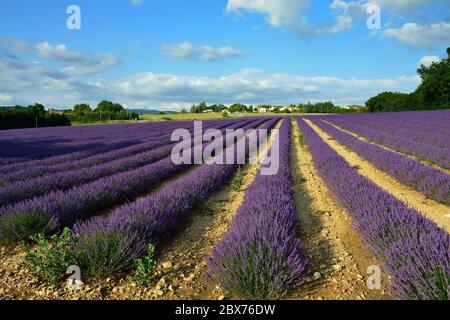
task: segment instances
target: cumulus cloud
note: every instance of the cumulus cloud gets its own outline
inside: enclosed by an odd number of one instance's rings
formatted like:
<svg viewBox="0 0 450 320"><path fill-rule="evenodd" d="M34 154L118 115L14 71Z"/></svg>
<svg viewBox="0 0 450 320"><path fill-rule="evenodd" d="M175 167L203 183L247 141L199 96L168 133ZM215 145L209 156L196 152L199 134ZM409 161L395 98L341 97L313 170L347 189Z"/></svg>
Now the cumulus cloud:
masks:
<svg viewBox="0 0 450 320"><path fill-rule="evenodd" d="M450 41L450 23L444 22L439 23L421 25L414 23L407 23L399 28L388 28L382 33L386 36L394 39L412 48L433 48L438 43L448 44Z"/></svg>
<svg viewBox="0 0 450 320"><path fill-rule="evenodd" d="M436 56L425 56L421 58L417 66L419 69L422 65L426 67L427 67L431 66L434 62L438 62L441 61L440 57Z"/></svg>
<svg viewBox="0 0 450 320"><path fill-rule="evenodd" d="M226 6L226 12L238 12L246 11L265 15L267 20L272 27L291 26L296 25L300 10L309 4L309 0L229 0Z"/></svg>
<svg viewBox="0 0 450 320"><path fill-rule="evenodd" d="M264 15L269 24L275 28L282 27L289 27L299 35L303 37L316 37L330 35L345 31L354 27L356 23L365 23L368 17L367 9L374 5L380 8L384 20L390 14L399 15L404 18L416 14L418 9L426 5L441 4L439 5L450 6L450 1L440 2L436 0L404 0L400 1L384 0L356 0L352 1L338 0L330 1L329 7L333 21L323 24L317 24L309 20L304 12L310 4L310 0L228 0L226 7L226 12L236 12L241 14L245 12L256 13ZM388 29L386 33L401 42L409 45L411 43L402 34L409 30ZM434 43L441 40L443 38L433 34L427 43ZM438 24L430 24L429 26L443 27ZM423 33L425 30L418 30ZM444 30L439 30L439 32L444 32Z"/></svg>
<svg viewBox="0 0 450 320"><path fill-rule="evenodd" d="M299 102L331 100L339 104L362 104L370 97L382 91L398 91L409 92L414 90L421 81L417 76L386 79L367 79L327 77L311 77L282 73L267 73L258 69L243 69L234 73L217 77L190 76L149 72L135 74L128 77L107 80L99 78L92 82L85 78L51 68L40 63L27 61L19 57L10 57L0 56L0 90L4 103L13 104L29 104L37 102L60 108L69 107L82 101L90 103L94 105L106 97L134 108L157 108L163 110L178 110L200 101L229 104L236 102L251 104L267 103L284 104Z"/></svg>
<svg viewBox="0 0 450 320"><path fill-rule="evenodd" d="M121 63L120 57L110 53L106 53L90 54L78 51L70 51L64 44L52 45L47 42L41 42L34 46L29 45L25 42L18 40L4 37L0 37L0 43L4 48L2 50L11 55L28 54L32 55L38 58L45 59L59 64L64 66L64 71L79 75L88 75L100 73L108 69Z"/></svg>
<svg viewBox="0 0 450 320"><path fill-rule="evenodd" d="M163 45L161 49L165 55L172 58L189 60L196 61L202 61L213 62L221 60L228 58L237 57L245 55L243 51L227 46L216 48L207 45L203 46L195 47L189 42L182 42L182 43L171 45Z"/></svg>
<svg viewBox="0 0 450 320"><path fill-rule="evenodd" d="M355 78L345 79L333 77L309 77L280 73L267 74L258 69L244 69L235 73L218 77L208 77L186 76L170 74L161 74L149 72L137 74L125 79L116 81L111 87L112 91L123 99L151 104L165 102L182 105L189 104L205 100L211 103L221 103L230 104L236 102L251 104L267 103L286 104L294 102L321 101L330 99L335 102L344 104L357 103L363 103L368 98L382 91L404 91L408 92L414 90L420 82L420 78L416 76L408 77L401 77L390 79L359 79Z"/></svg>
<svg viewBox="0 0 450 320"><path fill-rule="evenodd" d="M0 101L4 104L29 104L38 102L58 108L70 107L79 102L87 102L94 105L105 97L136 108L156 108L164 110L179 109L204 100L210 103L219 103L230 104L236 102L251 104L267 103L284 104L299 102L331 100L338 104L362 104L370 97L382 91L395 91L412 92L421 81L418 76L383 79L369 79L326 77L308 77L301 75L282 73L267 73L259 69L243 69L237 72L217 77L208 77L146 72L107 80L101 78L101 70L116 63L116 56L107 54L91 54L71 51L63 45L57 46L45 43L33 47L21 41L12 46L10 42L0 41L0 75ZM195 51L196 59L211 61L210 57L204 57L205 50L187 46L184 50L172 51L181 58L189 58ZM218 56L229 56L231 51L218 48L209 50ZM48 65L47 60L54 62ZM1 47L6 44L6 49Z"/></svg>

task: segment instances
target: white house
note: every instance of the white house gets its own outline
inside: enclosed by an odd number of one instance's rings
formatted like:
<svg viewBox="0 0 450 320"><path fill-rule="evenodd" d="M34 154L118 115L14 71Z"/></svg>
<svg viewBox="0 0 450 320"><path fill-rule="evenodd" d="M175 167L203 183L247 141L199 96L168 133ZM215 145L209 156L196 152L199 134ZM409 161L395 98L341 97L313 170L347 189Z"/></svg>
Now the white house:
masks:
<svg viewBox="0 0 450 320"><path fill-rule="evenodd" d="M257 109L259 113L267 113L269 110L266 108L262 107Z"/></svg>

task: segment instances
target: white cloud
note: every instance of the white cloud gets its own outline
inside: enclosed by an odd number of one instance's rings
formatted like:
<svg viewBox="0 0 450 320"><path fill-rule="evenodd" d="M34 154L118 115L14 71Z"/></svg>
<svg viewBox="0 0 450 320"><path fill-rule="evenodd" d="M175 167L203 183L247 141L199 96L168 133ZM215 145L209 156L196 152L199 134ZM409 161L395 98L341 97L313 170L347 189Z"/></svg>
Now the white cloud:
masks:
<svg viewBox="0 0 450 320"><path fill-rule="evenodd" d="M84 77L83 73L71 72L70 65L60 69L55 64L47 65L41 61L29 60L28 56L5 54L0 56L0 90L3 100L8 99L7 104L22 104L26 105L38 102L58 108L71 107L76 103L85 102L94 105L106 97L134 108L180 109L201 101L229 104L236 102L251 104L267 103L286 104L299 102L331 100L338 104L362 104L370 97L384 91L412 92L420 82L420 78L416 76L385 79L366 79L350 78L346 79L325 76L313 77L283 73L267 73L259 69L243 69L237 72L217 77L193 76L147 72L106 80L98 76L93 79ZM59 54L67 50L57 49L49 45ZM57 55L53 52L50 56Z"/></svg>
<svg viewBox="0 0 450 320"><path fill-rule="evenodd" d="M310 77L281 73L267 74L257 69L244 69L235 73L218 77L189 76L148 72L136 74L129 77L110 80L98 80L90 82L49 69L38 64L19 61L11 61L3 57L0 61L0 72L4 77L0 78L0 90L2 94L20 98L10 100L14 104L29 104L38 101L49 106L66 107L81 102L88 102L94 105L105 97L138 108L158 108L166 110L182 108L204 100L210 103L219 103L230 104L236 102L251 104L267 103L284 104L299 102L331 100L339 104L362 104L370 97L384 91L398 91L409 92L414 90L421 81L417 76L386 79L344 79L333 77ZM10 83L18 83L16 87L11 87Z"/></svg>
<svg viewBox="0 0 450 320"><path fill-rule="evenodd" d="M375 5L380 8L382 15L382 21L385 25L389 23L387 19L393 15L399 15L405 18L417 15L418 11L422 6L429 5L438 4L446 6L450 6L450 1L439 2L438 0L403 0L399 1L387 0L356 0L352 1L338 0L332 0L329 6L334 21L320 25L309 20L302 11L307 8L310 3L310 0L228 0L226 7L226 12L235 12L239 13L246 12L263 14L266 18L269 24L274 27L289 27L299 35L303 37L316 37L330 35L345 31L354 27L356 23L364 24L369 16L367 12L368 7ZM429 33L424 30L417 30L429 40L421 39L420 47L425 45L429 47L437 42L444 42L448 40L448 36L443 35L444 31L450 34L446 28L439 30L432 30L434 27L441 28L446 23L437 23L428 25ZM410 30L387 29L386 34L410 46L416 40L409 40L410 35L403 35Z"/></svg>
<svg viewBox="0 0 450 320"><path fill-rule="evenodd" d="M24 53L33 55L33 56L55 62L65 67L64 71L79 75L88 75L100 73L108 69L121 63L121 59L116 55L109 53L90 54L78 51L70 51L64 44L52 45L47 42L41 42L34 46L31 46L24 42L19 40L4 37L0 37L0 44L6 45L5 51L14 54L22 54Z"/></svg>
<svg viewBox="0 0 450 320"><path fill-rule="evenodd" d="M434 62L438 62L441 61L440 57L436 56L425 56L421 58L417 66L418 66L419 69L423 64L426 68L427 67L431 66Z"/></svg>
<svg viewBox="0 0 450 320"><path fill-rule="evenodd" d="M272 27L291 26L296 25L300 10L309 4L309 0L228 0L226 8L226 12L237 12L246 11L265 15L267 20Z"/></svg>
<svg viewBox="0 0 450 320"><path fill-rule="evenodd" d="M400 42L412 48L433 48L438 43L442 43L446 44L450 43L450 23L442 22L438 23L422 25L414 23L407 23L399 28L390 28L385 30L383 34Z"/></svg>
<svg viewBox="0 0 450 320"><path fill-rule="evenodd" d="M222 60L226 58L238 57L245 55L245 52L231 47L225 46L217 48L214 48L210 46L206 46L194 47L191 43L187 42L171 45L163 45L162 48L163 53L169 57L179 59L183 59L195 61L205 61L212 62Z"/></svg>
<svg viewBox="0 0 450 320"><path fill-rule="evenodd" d="M236 102L251 104L268 103L284 104L299 102L331 100L337 103L347 104L358 103L364 103L366 99L383 91L402 91L409 92L414 90L420 82L420 78L416 76L408 77L400 77L389 79L359 79L355 78L345 79L333 77L308 77L281 73L265 74L262 70L254 69L244 69L236 73L219 77L199 77L168 74L159 74L150 72L138 74L123 80L116 81L112 87L112 91L123 99L144 102L148 104L168 103L186 105L205 100L211 103L219 103L230 104Z"/></svg>

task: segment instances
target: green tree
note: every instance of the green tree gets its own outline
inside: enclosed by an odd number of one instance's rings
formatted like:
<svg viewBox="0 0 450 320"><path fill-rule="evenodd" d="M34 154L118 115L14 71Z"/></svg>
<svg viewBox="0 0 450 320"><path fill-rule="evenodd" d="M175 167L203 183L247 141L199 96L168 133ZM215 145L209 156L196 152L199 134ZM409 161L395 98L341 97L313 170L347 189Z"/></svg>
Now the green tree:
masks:
<svg viewBox="0 0 450 320"><path fill-rule="evenodd" d="M36 104L28 106L28 108L34 115L39 116L43 116L45 113L45 108L42 104L36 103Z"/></svg>
<svg viewBox="0 0 450 320"><path fill-rule="evenodd" d="M112 103L111 101L103 100L98 104L96 110L95 108L95 112L119 112L124 110L123 106L117 103Z"/></svg>
<svg viewBox="0 0 450 320"><path fill-rule="evenodd" d="M229 111L233 113L233 112L237 112L241 113L246 112L248 111L248 107L246 105L238 103L235 103L229 107Z"/></svg>
<svg viewBox="0 0 450 320"><path fill-rule="evenodd" d="M206 102L202 102L198 105L192 105L191 109L191 113L203 113L205 111L211 109L207 106Z"/></svg>
<svg viewBox="0 0 450 320"><path fill-rule="evenodd" d="M447 50L447 58L443 59L439 62L435 62L427 67L422 64L417 71L423 81L414 94L416 101L431 109L435 109L443 107L450 107L450 47Z"/></svg>
<svg viewBox="0 0 450 320"><path fill-rule="evenodd" d="M365 103L370 112L377 112L388 111L386 112L399 111L403 110L408 109L409 94L407 94L396 92L384 92L370 99Z"/></svg>
<svg viewBox="0 0 450 320"><path fill-rule="evenodd" d="M413 93L409 94L394 92L383 92L376 96L369 99L365 104L370 112L395 111L420 110L441 109L450 108L450 47L447 50L447 57L439 62L435 62L428 66L421 65L417 71L420 76L422 81L418 88Z"/></svg>
<svg viewBox="0 0 450 320"><path fill-rule="evenodd" d="M81 103L83 104L76 104L73 108L73 112L77 114L84 114L88 112L91 112L92 110L89 104Z"/></svg>

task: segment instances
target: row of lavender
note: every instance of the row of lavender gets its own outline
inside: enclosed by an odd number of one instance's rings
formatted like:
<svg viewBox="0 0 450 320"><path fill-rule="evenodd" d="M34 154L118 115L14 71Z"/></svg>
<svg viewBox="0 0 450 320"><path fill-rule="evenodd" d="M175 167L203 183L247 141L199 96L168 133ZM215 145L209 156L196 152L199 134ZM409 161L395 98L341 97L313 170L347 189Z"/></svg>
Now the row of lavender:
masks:
<svg viewBox="0 0 450 320"><path fill-rule="evenodd" d="M450 112L443 110L444 111L422 112L389 113L389 116L383 113L367 114L359 114L354 117L358 125L377 130L381 127L388 134L400 136L404 138L408 138L419 143L431 144L442 147L448 146L447 138L450 133L450 129L447 124L450 120Z"/></svg>
<svg viewBox="0 0 450 320"><path fill-rule="evenodd" d="M313 156L315 166L320 174L343 207L352 215L355 226L369 246L374 250L383 261L392 278L392 288L397 295L406 299L439 299L448 300L450 296L450 235L442 229L415 210L407 207L400 201L381 189L369 180L362 176L320 138L304 120L298 118L298 124L303 133L306 145Z"/></svg>
<svg viewBox="0 0 450 320"><path fill-rule="evenodd" d="M172 123L146 124L144 126L140 125L125 125L120 132L116 126L107 126L110 131L108 135L102 141L98 141L88 148L79 148L80 144L84 144L85 140L80 140L76 137L70 137L70 143L71 147L68 152L66 148L57 148L53 150L53 144L51 143L50 151L48 145L39 138L39 134L43 131L59 130L54 128L38 129L36 132L37 137L24 142L12 134L7 141L14 144L15 150L23 150L29 154L34 160L29 160L25 157L19 161L15 161L8 164L4 164L0 166L0 173L14 175L14 174L31 167L43 167L50 168L54 165L62 164L88 158L86 161L90 160L99 161L95 156L107 152L112 160L114 156L123 156L120 152L124 152L127 155L133 152L139 152L144 149L154 145L154 140L159 140L160 145L170 142L170 135L177 128L192 129L192 122L176 122ZM230 125L238 122L242 120L231 119L226 121L221 120L209 121L204 122L205 127L212 127L224 124ZM56 154L43 158L36 156L36 150L27 146L33 143L38 143L44 153L53 152ZM10 160L2 149L1 159L5 161ZM79 165L84 165L87 163L79 163ZM119 154L115 154L114 152L119 152ZM18 139L19 143L15 142Z"/></svg>
<svg viewBox="0 0 450 320"><path fill-rule="evenodd" d="M155 244L169 232L179 227L183 219L197 206L204 201L215 191L231 179L237 168L237 164L222 165L216 164L199 166L187 175L166 184L158 191L136 201L119 207L108 216L96 217L84 222L78 222L73 229L73 238L72 249L75 253L77 265L81 266L86 274L97 276L105 276L126 270L132 266L134 260L144 254L149 243ZM260 129L271 129L280 118L273 118L264 124ZM237 156L237 143L231 148L235 148L234 157ZM246 149L249 153L250 146L246 138L247 145Z"/></svg>
<svg viewBox="0 0 450 320"><path fill-rule="evenodd" d="M386 117L396 117L392 114L358 115L333 116L327 117L327 121L366 138L370 140L388 147L417 157L422 160L427 160L448 169L450 168L450 147L447 132L447 135L436 134L432 126L447 125L450 121L449 117L450 111L429 112L429 116L434 120L430 120L429 125L424 127L423 131L415 130L405 130L401 126L393 124L390 126L383 125L380 120ZM404 117L409 117L410 121L423 117L423 113L409 113Z"/></svg>
<svg viewBox="0 0 450 320"><path fill-rule="evenodd" d="M132 170L111 175L88 183L73 187L65 191L61 190L55 190L38 197L27 199L17 203L0 207L0 241L16 242L26 240L32 235L38 233L51 234L78 221L91 217L101 211L135 198L141 194L150 191L163 181L190 168L190 165L175 165L169 155L156 162ZM259 119L248 120L249 123L242 127L238 124L234 126L244 129L256 128L268 119Z"/></svg>
<svg viewBox="0 0 450 320"><path fill-rule="evenodd" d="M4 176L4 181L10 182L6 186L0 187L0 207L12 203L44 194L56 190L67 190L75 186L81 185L104 177L138 168L155 162L170 155L175 143L168 143L170 136L165 139L159 138L153 139L145 144L116 150L89 158L81 160L48 167L43 166L31 167L27 169ZM239 121L232 125L228 124L222 124L219 126L215 126L216 130L225 128L234 129L251 122L254 120Z"/></svg>
<svg viewBox="0 0 450 320"><path fill-rule="evenodd" d="M99 148L106 148L111 145L115 144L119 141L127 142L130 144L145 142L148 138L158 134L162 131L173 131L175 128L192 126L192 121L182 121L178 122L165 122L119 125L86 126L78 127L53 127L49 128L5 130L0 133L0 144L2 152L0 159L0 165L34 159L41 159L69 153L85 152L86 153L93 152ZM220 120L205 121L205 123L232 123L237 119L224 119Z"/></svg>
<svg viewBox="0 0 450 320"><path fill-rule="evenodd" d="M11 164L26 161L32 159L40 159L66 153L78 153L83 152L89 154L93 149L113 147L117 144L122 143L134 144L145 141L146 137L166 128L172 125L166 123L123 125L122 126L114 125L78 127L55 127L49 128L8 130L0 132L0 144L2 151L0 161L0 165Z"/></svg>
<svg viewBox="0 0 450 320"><path fill-rule="evenodd" d="M208 275L225 289L234 295L242 298L255 299L279 298L302 283L305 275L306 259L302 252L301 244L297 237L298 229L298 222L291 183L291 173L289 165L290 143L290 125L289 120L285 119L280 130L279 170L277 174L265 176L259 171L255 179L246 192L245 198L236 215L228 232L214 248L211 256L208 260Z"/></svg>
<svg viewBox="0 0 450 320"><path fill-rule="evenodd" d="M450 205L450 176L441 170L425 165L418 161L408 157L382 148L376 145L362 141L349 134L337 129L333 126L314 117L307 118L339 142L348 147L380 169L386 172L399 181L419 191L429 197L445 204ZM321 118L325 120L328 118Z"/></svg>

